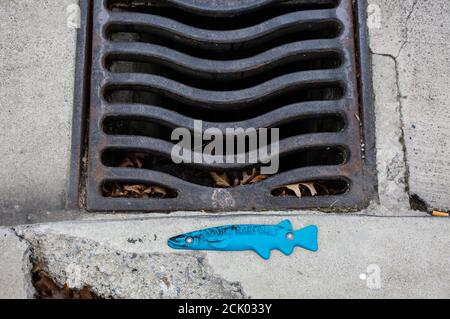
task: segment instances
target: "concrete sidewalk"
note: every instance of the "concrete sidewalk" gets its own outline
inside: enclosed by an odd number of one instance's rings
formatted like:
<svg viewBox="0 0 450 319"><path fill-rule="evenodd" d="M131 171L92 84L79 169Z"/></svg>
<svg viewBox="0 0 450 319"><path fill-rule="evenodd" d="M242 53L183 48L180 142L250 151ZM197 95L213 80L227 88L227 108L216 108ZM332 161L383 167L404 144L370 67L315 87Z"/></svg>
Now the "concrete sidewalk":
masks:
<svg viewBox="0 0 450 319"><path fill-rule="evenodd" d="M390 180L404 178L397 174L403 170L402 166L406 166L405 186L410 196L421 198L430 208L446 210L450 209L450 160L448 142L450 138L450 115L448 111L450 104L450 30L450 2L443 0L427 1L417 0L393 1L389 0L369 0L372 18L377 21L370 30L370 44L374 57L374 70L378 77L374 79L376 91L376 103L379 135L385 134L387 122L397 128L404 153L392 153L385 157L389 144L384 143L385 138L377 143L383 152L378 154L379 162L388 163L387 173ZM390 116L394 117L389 121Z"/></svg>
<svg viewBox="0 0 450 319"><path fill-rule="evenodd" d="M218 225L242 223L260 223L275 224L287 217L274 214L267 216L169 216L130 218L117 217L109 220L102 219L76 222L66 222L33 226L20 226L15 228L17 246L11 246L14 255L23 254L23 259L14 259L15 265L22 267L28 260L22 246L28 244L35 260L44 261L47 272L61 285L67 283L73 288L91 287L93 292L104 298L342 298L450 298L450 236L450 221L430 218L400 218L323 215L289 216L295 228L313 223L319 226L319 252L313 253L297 248L289 258L278 251L273 251L270 261L265 261L253 252L193 252L174 251L167 246L166 242L169 237L189 231ZM17 283L24 285L25 279L18 274Z"/></svg>

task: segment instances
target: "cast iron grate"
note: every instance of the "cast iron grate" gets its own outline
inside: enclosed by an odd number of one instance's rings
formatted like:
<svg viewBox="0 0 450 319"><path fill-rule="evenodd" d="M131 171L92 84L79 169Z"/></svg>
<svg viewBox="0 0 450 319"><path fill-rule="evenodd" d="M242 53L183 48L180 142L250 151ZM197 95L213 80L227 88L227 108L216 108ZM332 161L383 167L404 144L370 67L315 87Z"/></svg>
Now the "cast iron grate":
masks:
<svg viewBox="0 0 450 319"><path fill-rule="evenodd" d="M346 0L238 0L218 1L186 0L136 1L97 0L84 2L87 9L91 5L92 29L85 34L85 39L92 37L92 52L83 56L92 56L88 113L87 147L88 160L84 161L85 179L80 178L81 190L85 189L86 209L103 211L244 210L271 210L313 208L328 210L358 209L367 205L373 195L374 179L371 173L374 164L372 124L364 125L372 117L369 76L364 68L366 62L364 1ZM258 173L261 164L175 164L169 159L174 142L169 139L173 128L182 127L194 131L194 119L203 121L203 128L274 128L280 128L280 171L274 175L264 176ZM79 165L75 164L75 174L77 178Z"/></svg>

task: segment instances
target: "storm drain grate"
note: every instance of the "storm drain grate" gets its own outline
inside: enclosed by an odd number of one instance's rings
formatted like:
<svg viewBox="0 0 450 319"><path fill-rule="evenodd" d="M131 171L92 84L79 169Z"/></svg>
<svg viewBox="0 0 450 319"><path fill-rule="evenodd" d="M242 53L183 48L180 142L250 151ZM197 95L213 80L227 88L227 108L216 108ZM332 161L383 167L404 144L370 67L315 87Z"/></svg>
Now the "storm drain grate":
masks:
<svg viewBox="0 0 450 319"><path fill-rule="evenodd" d="M85 179L79 177L81 188L86 190L87 209L112 211L235 210L270 210L312 208L328 210L357 209L366 206L373 193L373 146L371 126L364 123L371 120L370 85L364 81L366 71L360 64L365 62L365 33L358 33L364 26L363 2L358 1L355 9L352 0L299 0L277 1L265 0L215 1L187 0L141 1L96 0L91 2L92 30L86 32L86 40L92 35L92 62L90 74L90 93L88 106L87 157L84 161ZM227 128L279 128L279 169L275 175L261 173L262 163L173 163L170 156L175 142L171 140L172 130L182 127L193 133L197 124L193 120L202 120L202 132L213 127L225 133ZM355 54L362 43L360 55ZM252 150L246 145L247 155ZM359 19L360 28L354 27Z"/></svg>

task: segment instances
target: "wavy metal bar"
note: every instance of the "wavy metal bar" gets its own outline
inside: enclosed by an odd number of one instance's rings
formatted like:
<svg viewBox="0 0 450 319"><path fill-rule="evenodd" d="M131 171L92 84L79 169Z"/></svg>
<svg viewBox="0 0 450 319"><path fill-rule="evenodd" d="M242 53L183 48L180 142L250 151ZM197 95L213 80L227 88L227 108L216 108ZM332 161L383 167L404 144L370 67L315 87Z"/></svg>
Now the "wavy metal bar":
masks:
<svg viewBox="0 0 450 319"><path fill-rule="evenodd" d="M147 43L123 43L117 42L109 43L106 47L104 53L107 59L112 60L121 60L159 64L178 71L192 75L196 77L212 79L239 79L260 74L269 71L278 66L295 61L302 61L309 58L325 58L330 56L330 54L339 54L341 50L341 45L339 40L311 40L285 44L248 58L243 59L223 61L198 58L163 46Z"/></svg>
<svg viewBox="0 0 450 319"><path fill-rule="evenodd" d="M172 189L179 192L187 188L193 188L197 191L201 191L208 187L191 183L179 178L169 174L157 171L144 169L126 168L121 168L107 167L104 172L104 182L112 181L116 182L139 183L151 183L155 184Z"/></svg>
<svg viewBox="0 0 450 319"><path fill-rule="evenodd" d="M345 112L346 100L339 100L337 101L324 101L306 102L291 104L275 110L250 119L233 122L216 122L202 121L203 130L210 128L217 128L226 133L226 128L266 128L277 127L297 121L305 118L332 115L339 115L345 118ZM112 117L131 118L154 121L160 124L171 128L184 127L188 129L192 132L194 131L194 118L157 106L138 104L106 104L104 118Z"/></svg>
<svg viewBox="0 0 450 319"><path fill-rule="evenodd" d="M258 183L239 186L228 190L235 191L244 188L248 191L263 189L269 190L286 185L317 180L343 180L351 184L348 176L340 166L315 166L313 167L306 167L300 168L272 176ZM167 187L180 192L187 189L195 189L195 191L204 191L213 189L215 188L186 181L178 177L165 173L153 170L146 169L124 168L116 168L110 167L105 169L104 182L112 181L117 182L156 184Z"/></svg>
<svg viewBox="0 0 450 319"><path fill-rule="evenodd" d="M169 6L197 14L212 17L232 17L250 13L268 7L275 4L279 4L281 0L223 0L222 2L207 0L165 0L164 5ZM338 0L302 0L301 4L328 5L333 4L338 7ZM109 0L103 0L104 4L105 9Z"/></svg>
<svg viewBox="0 0 450 319"><path fill-rule="evenodd" d="M215 17L220 17L225 16L227 17L241 15L261 9L279 3L279 0L226 0L221 3L202 0L167 0L168 4L181 9L203 15ZM302 3L307 4L307 3L322 4L329 4L331 0L319 0L313 1L307 0L303 0Z"/></svg>
<svg viewBox="0 0 450 319"><path fill-rule="evenodd" d="M315 134L309 134L290 137L280 141L278 154L270 154L264 157L258 157L259 162L263 162L267 163L273 157L278 155L281 157L303 150L314 148L327 147L339 147L346 148L345 141L345 133L317 133ZM175 144L170 142L155 138L150 137L130 136L108 136L103 151L108 150L123 150L144 152L148 152L155 155L171 158L172 151ZM254 166L258 163L237 163L237 157L234 155L232 163L225 163L225 156L207 156L199 151L184 150L186 157L192 159L196 156L203 159L203 163L189 163L189 165L204 169L216 170L225 169L242 169ZM176 159L182 161L182 157L176 156ZM246 152L244 156L248 157L250 153ZM216 163L221 160L224 163Z"/></svg>
<svg viewBox="0 0 450 319"><path fill-rule="evenodd" d="M190 12L206 16L215 17L231 17L246 14L279 3L279 0L228 0L221 2L206 0L169 0L164 4L166 5L178 8ZM327 3L329 0L319 0L319 2ZM304 0L304 2L308 2L308 0Z"/></svg>
<svg viewBox="0 0 450 319"><path fill-rule="evenodd" d="M269 41L284 34L307 30L314 24L328 22L338 22L335 9L328 9L317 11L303 11L290 13L276 17L251 27L240 29L224 31L207 30L194 27L178 22L172 19L150 14L119 12L111 12L108 20L107 29L111 29L116 30L122 26L131 26L135 32L142 31L169 37L172 41L176 40L192 46L196 46L201 44L215 50L222 50L224 46L249 44L256 44L262 41Z"/></svg>
<svg viewBox="0 0 450 319"><path fill-rule="evenodd" d="M345 169L345 165L340 165L338 166L317 166L303 167L280 173L273 176L268 179L260 182L265 184L263 185L272 189L286 185L303 182L308 182L320 180L344 180L350 184L350 177Z"/></svg>
<svg viewBox="0 0 450 319"><path fill-rule="evenodd" d="M216 1L206 0L166 0L163 5L170 6L201 15L216 17L230 17L247 13L278 3L280 0L226 0L221 3ZM104 4L103 6L106 8L109 0L103 0Z"/></svg>
<svg viewBox="0 0 450 319"><path fill-rule="evenodd" d="M319 85L335 85L344 82L344 75L341 69L334 70L304 71L283 75L250 88L241 90L229 91L212 91L195 88L158 75L140 74L131 73L111 74L105 81L105 92L118 89L123 90L135 90L139 88L163 95L188 104L197 106L201 108L212 108L216 110L229 110L246 108L260 104L272 98L296 89L309 88L313 88Z"/></svg>

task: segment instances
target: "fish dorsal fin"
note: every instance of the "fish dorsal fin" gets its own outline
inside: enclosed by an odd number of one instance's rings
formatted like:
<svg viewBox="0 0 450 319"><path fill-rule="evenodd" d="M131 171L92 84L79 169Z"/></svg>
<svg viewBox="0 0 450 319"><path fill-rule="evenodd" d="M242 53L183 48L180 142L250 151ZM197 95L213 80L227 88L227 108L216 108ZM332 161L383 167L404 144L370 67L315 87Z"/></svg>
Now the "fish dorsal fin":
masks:
<svg viewBox="0 0 450 319"><path fill-rule="evenodd" d="M285 220L283 221L277 225L288 230L292 230L292 225L290 221L289 220Z"/></svg>
<svg viewBox="0 0 450 319"><path fill-rule="evenodd" d="M287 245L282 245L278 248L281 252L287 256L291 255L294 249L294 245L290 244L285 244Z"/></svg>
<svg viewBox="0 0 450 319"><path fill-rule="evenodd" d="M215 242L210 242L211 246L215 248L215 249L222 250L227 248L231 240L231 238L225 238L225 239Z"/></svg>
<svg viewBox="0 0 450 319"><path fill-rule="evenodd" d="M254 247L254 251L260 256L267 261L270 257L271 252L269 248L261 245Z"/></svg>

